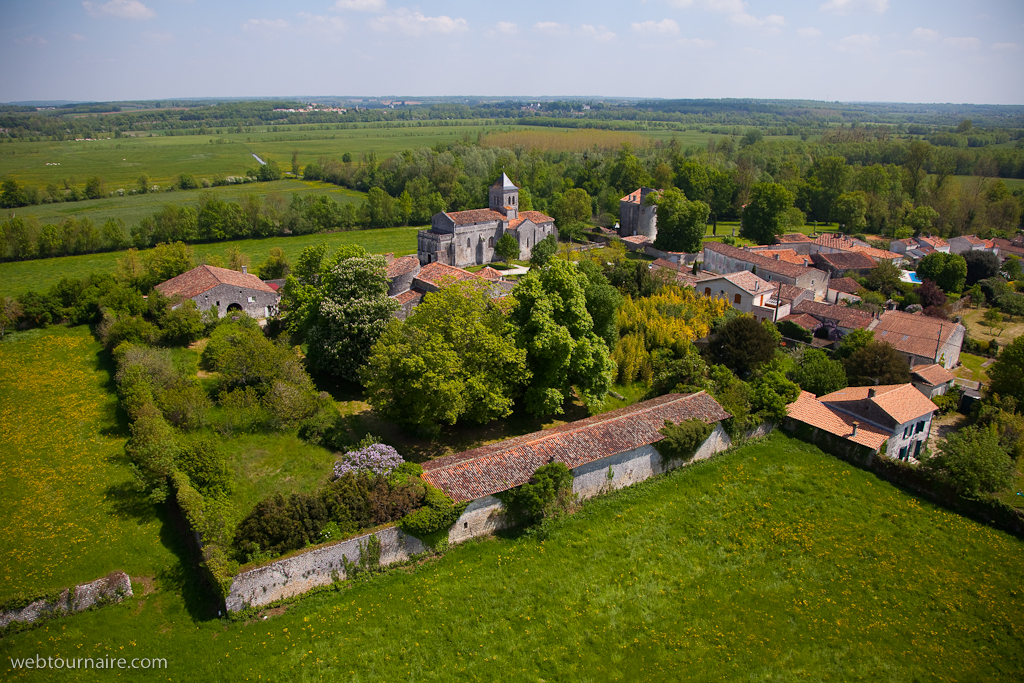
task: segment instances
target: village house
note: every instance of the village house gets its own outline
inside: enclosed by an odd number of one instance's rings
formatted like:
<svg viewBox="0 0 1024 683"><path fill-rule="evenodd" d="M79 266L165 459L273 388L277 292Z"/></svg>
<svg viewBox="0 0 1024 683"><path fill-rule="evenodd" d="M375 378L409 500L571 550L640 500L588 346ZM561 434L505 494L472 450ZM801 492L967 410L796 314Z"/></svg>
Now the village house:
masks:
<svg viewBox="0 0 1024 683"><path fill-rule="evenodd" d="M810 247L810 254L817 254L859 253L870 258L876 264L883 261L887 261L900 266L903 260L901 253L876 248L862 240L837 233L823 233L813 240Z"/></svg>
<svg viewBox="0 0 1024 683"><path fill-rule="evenodd" d="M702 267L706 270L719 274L733 273L742 270L750 270L763 279L772 282L778 282L813 291L815 299L824 299L828 288L829 274L816 268L802 266L779 259L768 258L752 250L738 248L717 242L706 242L704 246Z"/></svg>
<svg viewBox="0 0 1024 683"><path fill-rule="evenodd" d="M808 315L816 319L832 341L836 341L855 329L867 329L875 320L871 313L857 309L844 306L812 301L803 301L792 308L792 313Z"/></svg>
<svg viewBox="0 0 1024 683"><path fill-rule="evenodd" d="M913 314L895 310L883 312L867 329L873 331L875 340L888 342L907 358L909 366L938 364L947 369L952 368L959 364L960 351L965 337L966 329L962 324L930 317L917 313Z"/></svg>
<svg viewBox="0 0 1024 683"><path fill-rule="evenodd" d="M815 267L810 255L799 254L792 248L783 248L778 245L767 245L765 246L754 246L747 248L752 252L757 253L768 258L784 261L798 265L809 267Z"/></svg>
<svg viewBox="0 0 1024 683"><path fill-rule="evenodd" d="M241 272L207 265L202 265L157 285L155 289L168 298L192 299L200 311L216 308L220 317L242 310L251 317L259 319L277 315L280 297L276 290L254 275L248 273L245 265Z"/></svg>
<svg viewBox="0 0 1024 683"><path fill-rule="evenodd" d="M856 293L861 290L861 285L855 279L847 277L840 277L836 278L830 278L828 300L837 305L841 299L850 302L858 302L862 298Z"/></svg>
<svg viewBox="0 0 1024 683"><path fill-rule="evenodd" d="M613 411L423 463L423 479L458 503L469 502L469 506L449 531L449 543L455 543L495 531L505 524L502 505L495 495L528 482L539 466L561 461L573 472L573 493L585 498L640 482L681 463L665 463L653 445L664 438L660 431L668 421L675 423L698 419L715 426L710 436L697 450L691 461L703 459L727 448L731 442L719 423L730 416L710 395L703 391L692 394L670 394Z"/></svg>
<svg viewBox="0 0 1024 683"><path fill-rule="evenodd" d="M812 239L803 233L786 233L781 235L776 235L776 244L771 246L771 248L781 248L790 249L799 255L809 255L811 252Z"/></svg>
<svg viewBox="0 0 1024 683"><path fill-rule="evenodd" d="M948 370L937 364L921 365L911 368L911 382L924 395L930 399L940 395L944 395L953 385L955 381L955 375Z"/></svg>
<svg viewBox="0 0 1024 683"><path fill-rule="evenodd" d="M950 253L959 254L963 254L970 251L993 251L995 245L989 240L984 240L974 235L964 235L960 236L952 237L948 240Z"/></svg>
<svg viewBox="0 0 1024 683"><path fill-rule="evenodd" d="M871 258L865 254L857 251L847 252L819 252L811 255L814 265L821 270L828 272L832 278L839 278L851 273L858 276L863 277L876 267L877 263Z"/></svg>
<svg viewBox="0 0 1024 683"><path fill-rule="evenodd" d="M927 444L933 416L938 407L910 383L869 387L850 387L819 397L803 390L798 399L787 407L788 420L787 429L800 432L796 422L812 429L811 440L817 443L831 435L865 448L871 453L906 460L916 458Z"/></svg>
<svg viewBox="0 0 1024 683"><path fill-rule="evenodd" d="M646 237L648 242L653 243L657 237L657 207L653 205L645 205L644 201L650 193L657 192L654 188L642 187L620 199L620 210L619 235L624 238L633 237Z"/></svg>
<svg viewBox="0 0 1024 683"><path fill-rule="evenodd" d="M389 280L389 295L401 305L394 315L403 321L423 299L427 293L439 291L443 286L451 283L468 281L477 283L487 288L492 298L499 298L507 295L514 286L513 282L506 281L501 273L495 269L486 267L475 273L441 263L434 262L421 267L417 257L408 256L396 259L392 257L388 260L387 273Z"/></svg>
<svg viewBox="0 0 1024 683"><path fill-rule="evenodd" d="M741 312L753 314L759 321L770 320L774 322L776 312L774 307L769 307L769 300L775 296L775 285L748 271L743 270L701 280L695 289L705 296L724 299Z"/></svg>
<svg viewBox="0 0 1024 683"><path fill-rule="evenodd" d="M469 266L485 264L496 260L494 249L499 239L505 234L511 234L519 244L519 259L529 259L537 242L550 235L557 237L554 219L538 211L519 211L519 188L503 173L489 190L489 208L454 212L439 212L432 217L431 229L418 232L417 256L422 265L440 263L462 268Z"/></svg>

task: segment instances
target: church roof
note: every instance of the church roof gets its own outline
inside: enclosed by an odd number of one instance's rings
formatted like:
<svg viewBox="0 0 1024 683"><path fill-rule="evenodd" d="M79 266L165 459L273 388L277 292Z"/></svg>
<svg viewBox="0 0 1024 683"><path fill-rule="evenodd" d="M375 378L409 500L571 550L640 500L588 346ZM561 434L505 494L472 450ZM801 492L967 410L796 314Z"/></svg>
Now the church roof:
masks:
<svg viewBox="0 0 1024 683"><path fill-rule="evenodd" d="M504 189L519 189L503 171L500 178L491 186L494 187L500 187Z"/></svg>
<svg viewBox="0 0 1024 683"><path fill-rule="evenodd" d="M505 215L491 209L473 209L455 212L447 212L447 216L457 225L466 225L496 221L504 221Z"/></svg>

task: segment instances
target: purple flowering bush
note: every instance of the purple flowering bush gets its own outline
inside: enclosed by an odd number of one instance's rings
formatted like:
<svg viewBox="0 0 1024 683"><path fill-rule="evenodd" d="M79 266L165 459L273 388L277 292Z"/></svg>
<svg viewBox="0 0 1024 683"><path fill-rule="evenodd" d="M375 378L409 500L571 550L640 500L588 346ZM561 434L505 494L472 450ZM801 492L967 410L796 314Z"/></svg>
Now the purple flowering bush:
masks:
<svg viewBox="0 0 1024 683"><path fill-rule="evenodd" d="M373 444L363 448L345 453L341 460L337 461L334 466L334 477L338 478L350 472L367 472L373 475L388 475L396 468L405 462L393 447L383 444Z"/></svg>

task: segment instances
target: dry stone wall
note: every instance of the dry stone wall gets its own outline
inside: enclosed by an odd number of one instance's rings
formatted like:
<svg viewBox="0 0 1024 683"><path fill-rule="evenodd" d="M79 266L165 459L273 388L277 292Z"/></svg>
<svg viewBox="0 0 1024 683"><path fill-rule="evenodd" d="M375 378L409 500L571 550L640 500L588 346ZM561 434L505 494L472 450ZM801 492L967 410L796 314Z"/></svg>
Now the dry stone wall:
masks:
<svg viewBox="0 0 1024 683"><path fill-rule="evenodd" d="M133 596L130 578L123 572L115 572L108 576L89 583L79 585L62 591L53 599L39 599L21 608L0 612L0 630L15 622L30 623L44 617L83 611L99 604L119 602L125 598Z"/></svg>
<svg viewBox="0 0 1024 683"><path fill-rule="evenodd" d="M371 538L375 536L381 543L380 565L385 566L404 561L417 554L425 552L427 548L421 541L400 531L397 527L389 527L376 532L345 540L329 546L318 548L240 573L234 577L231 588L225 602L229 611L236 612L251 606L262 606L284 598L295 596L318 586L330 584L336 575L341 581L347 579L345 562L358 564Z"/></svg>

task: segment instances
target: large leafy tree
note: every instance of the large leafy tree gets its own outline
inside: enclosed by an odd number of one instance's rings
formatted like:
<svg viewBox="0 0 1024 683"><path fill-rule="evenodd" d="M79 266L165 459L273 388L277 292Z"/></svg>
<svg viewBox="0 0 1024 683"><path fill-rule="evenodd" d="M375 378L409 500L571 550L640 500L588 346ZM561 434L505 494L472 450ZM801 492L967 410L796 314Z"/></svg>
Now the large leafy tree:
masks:
<svg viewBox="0 0 1024 683"><path fill-rule="evenodd" d="M917 267L917 274L922 279L933 280L945 293L958 293L962 291L967 278L967 264L963 256L956 254L951 254L940 252L934 252L922 258Z"/></svg>
<svg viewBox="0 0 1024 683"><path fill-rule="evenodd" d="M844 359L844 365L850 385L855 386L885 385L906 383L910 381L909 367L905 358L890 344L884 341L871 341Z"/></svg>
<svg viewBox="0 0 1024 683"><path fill-rule="evenodd" d="M614 348L618 339L617 320L618 309L623 300L621 293L610 284L597 263L591 260L578 261L578 267L586 276L588 281L585 287L585 292L587 309L593 320L593 330L606 343L610 350Z"/></svg>
<svg viewBox="0 0 1024 683"><path fill-rule="evenodd" d="M464 421L482 423L509 415L520 388L530 377L526 364L526 352L515 345L514 330L504 314L490 300L486 290L474 282L455 283L427 296L405 322L393 321L376 343L361 376L371 404L385 416L398 422L435 431L442 425Z"/></svg>
<svg viewBox="0 0 1024 683"><path fill-rule="evenodd" d="M495 247L495 254L500 257L503 261L507 263L514 259L518 258L520 251L520 245L517 239L510 233L505 232L499 239Z"/></svg>
<svg viewBox="0 0 1024 683"><path fill-rule="evenodd" d="M1015 470L1013 462L999 438L995 425L986 426L972 425L950 435L939 447L939 455L929 460L926 465L929 469L939 472L963 495L974 497L1007 489L1012 485Z"/></svg>
<svg viewBox="0 0 1024 683"><path fill-rule="evenodd" d="M793 374L793 378L801 388L819 396L847 387L846 373L841 362L831 359L823 350L810 348L805 350L797 369Z"/></svg>
<svg viewBox="0 0 1024 683"><path fill-rule="evenodd" d="M700 250L708 219L711 209L704 201L689 201L684 193L674 188L670 188L655 195L653 201L657 206L657 215L658 235L654 245L661 250L695 253Z"/></svg>
<svg viewBox="0 0 1024 683"><path fill-rule="evenodd" d="M993 253L988 251L976 251L972 250L967 252L963 256L967 267L965 284L969 287L982 280L997 276L999 275L1000 263L1000 258Z"/></svg>
<svg viewBox="0 0 1024 683"><path fill-rule="evenodd" d="M877 266L870 271L867 276L867 284L869 288L880 292L886 296L890 296L892 292L900 287L901 277L901 270L890 261L883 260L879 262Z"/></svg>
<svg viewBox="0 0 1024 683"><path fill-rule="evenodd" d="M1002 351L988 372L991 380L990 391L996 394L1015 397L1019 405L1024 405L1024 335L1017 338Z"/></svg>
<svg viewBox="0 0 1024 683"><path fill-rule="evenodd" d="M397 304L388 294L389 282L386 275L386 263L383 256L367 254L361 246L344 246L331 257L326 257L326 245L308 246L300 257L295 271L302 279L290 275L284 289L283 305L288 312L288 325L291 330L305 334L308 345L308 360L320 372L348 380L357 380L358 370L365 362L373 345L384 331Z"/></svg>
<svg viewBox="0 0 1024 683"><path fill-rule="evenodd" d="M793 203L793 196L783 185L772 183L760 183L754 185L751 190L750 201L743 211L741 233L746 237L760 244L773 244L776 235L784 232L783 220L788 209Z"/></svg>
<svg viewBox="0 0 1024 683"><path fill-rule="evenodd" d="M710 349L714 361L727 367L739 375L744 376L757 367L773 359L777 345L777 339L750 315L740 315L728 321L717 332L711 344Z"/></svg>
<svg viewBox="0 0 1024 683"><path fill-rule="evenodd" d="M821 157L815 160L809 175L815 180L815 190L812 197L812 206L816 219L831 223L835 218L834 213L836 202L843 193L850 175L850 169L844 157L836 155Z"/></svg>
<svg viewBox="0 0 1024 683"><path fill-rule="evenodd" d="M534 269L517 285L512 295L514 302L510 317L518 329L518 346L526 351L527 365L533 378L525 394L525 408L534 415L560 414L573 389L588 403L599 403L609 391L616 367L610 358L607 345L594 331L593 319L587 308L586 289L588 285L588 277L571 262L553 260L543 269Z"/></svg>

